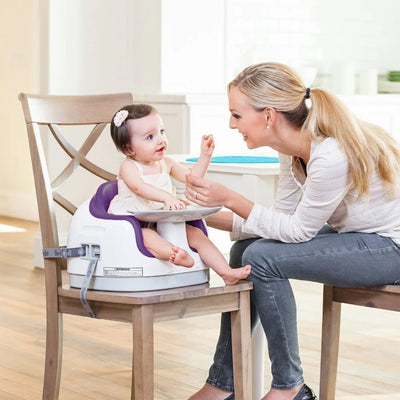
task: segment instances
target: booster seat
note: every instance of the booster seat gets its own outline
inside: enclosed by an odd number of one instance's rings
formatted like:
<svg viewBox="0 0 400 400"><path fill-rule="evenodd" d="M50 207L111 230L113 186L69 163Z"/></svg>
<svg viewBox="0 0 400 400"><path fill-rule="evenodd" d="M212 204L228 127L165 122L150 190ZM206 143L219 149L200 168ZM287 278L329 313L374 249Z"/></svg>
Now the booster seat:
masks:
<svg viewBox="0 0 400 400"><path fill-rule="evenodd" d="M148 251L144 245L142 232L139 220L132 215L114 215L107 212L110 202L117 193L117 181L113 180L102 184L91 199L87 200L79 207L73 216L69 232L67 247L72 248L85 247L85 255L80 257L72 257L68 259L67 267L71 287L81 288L87 271L89 260L96 258L97 263L88 289L116 291L138 291L157 290L206 283L209 279L209 269L202 261L196 251L188 246L186 235L185 221L157 223L157 229L161 235L172 243L186 250L191 256L195 263L193 267L189 268L179 266L157 259ZM202 230L206 234L206 228L202 220L195 220L188 223Z"/></svg>

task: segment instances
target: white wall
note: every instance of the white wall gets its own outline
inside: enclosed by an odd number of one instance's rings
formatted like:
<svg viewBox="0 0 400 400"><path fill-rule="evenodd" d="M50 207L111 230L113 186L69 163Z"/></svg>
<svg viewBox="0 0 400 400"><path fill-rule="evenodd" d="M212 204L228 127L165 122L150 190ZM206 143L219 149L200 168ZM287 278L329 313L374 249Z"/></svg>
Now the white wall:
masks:
<svg viewBox="0 0 400 400"><path fill-rule="evenodd" d="M372 0L207 0L32 0L2 0L2 12L0 16L1 51L0 76L2 90L0 94L2 127L0 133L3 145L1 151L0 214L31 219L36 219L36 206L26 134L21 109L17 97L19 91L67 94L131 91L142 94L167 93L225 93L225 86L245 65L266 60L286 62L294 66L314 65L326 76L335 71L336 65L351 60L357 70L375 66L381 74L391 69L400 69L400 54L398 50L400 1L394 0L379 2Z"/></svg>
<svg viewBox="0 0 400 400"><path fill-rule="evenodd" d="M132 52L131 0L84 0L58 0L49 2L49 74L48 78L50 94L93 94L126 91L131 89L133 80L132 67L133 63Z"/></svg>
<svg viewBox="0 0 400 400"><path fill-rule="evenodd" d="M211 93L224 91L226 86L225 77L225 0L204 0L200 1L188 0L163 0L162 5L162 33L161 40L162 44L161 71L162 76L161 85L161 93Z"/></svg>
<svg viewBox="0 0 400 400"><path fill-rule="evenodd" d="M318 67L319 73L330 74L337 69L337 65L352 61L356 72L372 67L382 74L391 69L400 69L400 54L397 41L400 36L400 26L399 22L400 4L399 0L386 0L382 1L364 0L229 0L227 10L227 78L229 79L247 65L267 60L287 63L294 67L313 65Z"/></svg>
<svg viewBox="0 0 400 400"><path fill-rule="evenodd" d="M40 50L40 5L38 0L2 0L2 9L0 15L0 52L1 56L0 69L0 119L1 123L0 134L0 215L31 219L37 219L37 212L31 168L26 130L21 107L17 96L20 91L37 92L40 87L41 55Z"/></svg>

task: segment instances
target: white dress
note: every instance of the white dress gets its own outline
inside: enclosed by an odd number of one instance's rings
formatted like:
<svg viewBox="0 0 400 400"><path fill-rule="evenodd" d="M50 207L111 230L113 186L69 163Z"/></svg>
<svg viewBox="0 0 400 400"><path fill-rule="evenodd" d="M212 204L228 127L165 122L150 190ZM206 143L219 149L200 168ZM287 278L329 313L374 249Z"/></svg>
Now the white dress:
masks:
<svg viewBox="0 0 400 400"><path fill-rule="evenodd" d="M142 198L131 191L122 179L118 177L118 194L111 200L108 212L112 214L121 215L126 215L130 213L127 211L145 211L162 209L164 205L162 202L153 201ZM128 159L138 168L139 174L143 181L169 193L175 195L175 188L169 175L165 161L161 159L160 163L162 171L158 174L143 174L143 170L142 165L134 160Z"/></svg>

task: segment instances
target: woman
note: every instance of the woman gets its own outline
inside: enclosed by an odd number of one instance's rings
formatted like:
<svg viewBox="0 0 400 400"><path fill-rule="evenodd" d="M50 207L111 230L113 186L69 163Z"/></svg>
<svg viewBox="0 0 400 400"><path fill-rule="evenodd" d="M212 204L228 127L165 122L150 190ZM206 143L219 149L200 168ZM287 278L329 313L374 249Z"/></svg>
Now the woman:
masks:
<svg viewBox="0 0 400 400"><path fill-rule="evenodd" d="M232 240L238 240L231 249L231 266L251 265L252 269L248 279L253 282L253 323L260 318L268 343L272 377L271 388L262 400L317 399L304 382L298 346L296 319L296 306L289 279L299 279L346 287L371 286L400 283L400 195L399 191L400 149L395 140L380 128L355 118L334 96L323 90L306 88L297 74L285 65L274 63L263 63L246 68L229 84L230 127L238 129L249 149L268 146L278 151L280 156L280 176L276 200L272 209L267 209L218 183L188 175L186 197L201 206L223 205L232 211L221 212L207 221L210 226L231 231ZM189 400L214 399L234 399L229 316L223 315L219 340L207 384Z"/></svg>

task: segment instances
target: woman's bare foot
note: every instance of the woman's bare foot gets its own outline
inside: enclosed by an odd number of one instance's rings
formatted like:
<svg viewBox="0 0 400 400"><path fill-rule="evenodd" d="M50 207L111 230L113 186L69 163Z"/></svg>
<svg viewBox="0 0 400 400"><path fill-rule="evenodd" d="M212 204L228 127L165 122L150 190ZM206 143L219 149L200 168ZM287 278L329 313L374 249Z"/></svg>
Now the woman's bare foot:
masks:
<svg viewBox="0 0 400 400"><path fill-rule="evenodd" d="M232 392L229 392L223 391L208 384L205 384L200 390L191 396L188 400L223 400L227 398L231 393Z"/></svg>
<svg viewBox="0 0 400 400"><path fill-rule="evenodd" d="M243 266L245 267L231 269L228 274L221 275L226 285L233 285L239 281L239 280L244 279L249 275L251 271L251 266L249 265Z"/></svg>
<svg viewBox="0 0 400 400"><path fill-rule="evenodd" d="M174 264L180 266L188 267L192 267L194 265L194 261L190 255L184 250L175 246L174 245L171 249L170 258L169 256L169 261Z"/></svg>

